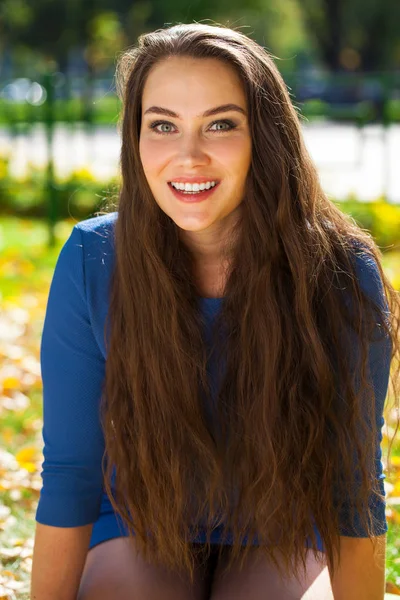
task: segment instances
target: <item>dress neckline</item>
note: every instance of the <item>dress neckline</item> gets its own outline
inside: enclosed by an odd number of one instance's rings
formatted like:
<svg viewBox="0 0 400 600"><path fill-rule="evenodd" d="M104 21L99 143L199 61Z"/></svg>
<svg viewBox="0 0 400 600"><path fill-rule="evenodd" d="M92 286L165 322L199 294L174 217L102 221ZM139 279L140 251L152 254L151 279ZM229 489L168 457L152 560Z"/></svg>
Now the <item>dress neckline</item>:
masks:
<svg viewBox="0 0 400 600"><path fill-rule="evenodd" d="M208 304L208 303L212 304L217 303L219 303L225 298L221 297L216 297L218 298L211 297L207 297L199 296L200 300Z"/></svg>

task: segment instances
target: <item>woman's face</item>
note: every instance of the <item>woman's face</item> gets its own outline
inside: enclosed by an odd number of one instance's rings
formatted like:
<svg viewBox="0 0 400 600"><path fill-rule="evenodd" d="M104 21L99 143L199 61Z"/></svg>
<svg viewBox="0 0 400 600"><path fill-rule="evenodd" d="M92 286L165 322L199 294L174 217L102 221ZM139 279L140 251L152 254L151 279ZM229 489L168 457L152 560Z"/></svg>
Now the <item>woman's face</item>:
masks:
<svg viewBox="0 0 400 600"><path fill-rule="evenodd" d="M154 66L145 83L142 100L142 117L139 148L142 165L151 190L158 205L174 222L200 245L226 229L243 199L245 183L251 160L251 141L247 113L246 97L239 78L233 68L216 59L197 59L178 57L171 57ZM175 192L170 182L182 183L195 183L218 182L214 190L196 195ZM186 198L201 201L185 202Z"/></svg>

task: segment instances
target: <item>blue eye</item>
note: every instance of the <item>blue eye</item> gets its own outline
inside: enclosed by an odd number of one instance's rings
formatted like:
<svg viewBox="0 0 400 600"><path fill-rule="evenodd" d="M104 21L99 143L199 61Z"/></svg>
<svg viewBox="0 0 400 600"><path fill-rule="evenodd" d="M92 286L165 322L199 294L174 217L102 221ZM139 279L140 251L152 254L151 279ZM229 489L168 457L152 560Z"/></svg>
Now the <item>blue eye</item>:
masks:
<svg viewBox="0 0 400 600"><path fill-rule="evenodd" d="M210 128L215 125L224 124L229 126L223 129L214 129L213 131L217 133L223 133L232 130L238 126L230 120L219 120L212 122ZM149 129L154 130L155 133L162 135L168 135L172 131L161 131L156 128L162 125L170 127L174 125L167 121L156 121L149 124Z"/></svg>
<svg viewBox="0 0 400 600"><path fill-rule="evenodd" d="M235 128L236 126L236 124L229 120L217 120L219 121L215 121L210 125L212 126L221 124L225 124L228 125L228 128L224 129L219 129L213 131L218 131L222 132L231 130Z"/></svg>
<svg viewBox="0 0 400 600"><path fill-rule="evenodd" d="M149 126L149 128L153 130L157 133L161 134L166 133L170 133L168 132L160 131L156 129L159 125L164 125L171 126L171 123L164 121L158 121L151 123Z"/></svg>

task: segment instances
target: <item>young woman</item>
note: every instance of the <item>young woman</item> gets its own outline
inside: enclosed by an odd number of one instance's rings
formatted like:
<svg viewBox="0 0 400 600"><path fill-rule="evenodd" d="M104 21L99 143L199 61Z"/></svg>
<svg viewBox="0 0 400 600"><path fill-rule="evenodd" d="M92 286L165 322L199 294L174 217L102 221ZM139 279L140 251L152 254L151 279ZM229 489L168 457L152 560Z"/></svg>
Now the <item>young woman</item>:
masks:
<svg viewBox="0 0 400 600"><path fill-rule="evenodd" d="M59 256L50 291L42 339L41 360L44 389L44 443L43 484L38 509L32 577L33 600L169 600L270 600L292 599L379 600L384 595L386 522L381 447L384 405L392 366L393 397L399 401L399 296L382 271L380 251L370 235L336 207L323 191L303 140L299 116L271 56L262 47L238 31L210 25L178 25L141 36L138 45L121 55L117 70L118 91L123 102L121 167L122 179L117 210L81 222L74 227Z"/></svg>

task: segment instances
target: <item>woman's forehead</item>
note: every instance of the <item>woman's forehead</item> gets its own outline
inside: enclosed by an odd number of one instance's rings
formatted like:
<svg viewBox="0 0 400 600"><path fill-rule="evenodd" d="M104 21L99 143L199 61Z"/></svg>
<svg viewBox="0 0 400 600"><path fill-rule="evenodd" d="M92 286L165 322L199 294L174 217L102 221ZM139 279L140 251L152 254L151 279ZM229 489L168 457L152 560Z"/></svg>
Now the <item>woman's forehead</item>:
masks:
<svg viewBox="0 0 400 600"><path fill-rule="evenodd" d="M245 93L239 77L233 68L219 60L211 59L194 59L179 57L174 57L156 64L150 72L144 86L142 98L143 113L153 105L158 106L162 105L178 114L181 112L194 117L201 117L205 111L219 105L234 103L246 109Z"/></svg>

